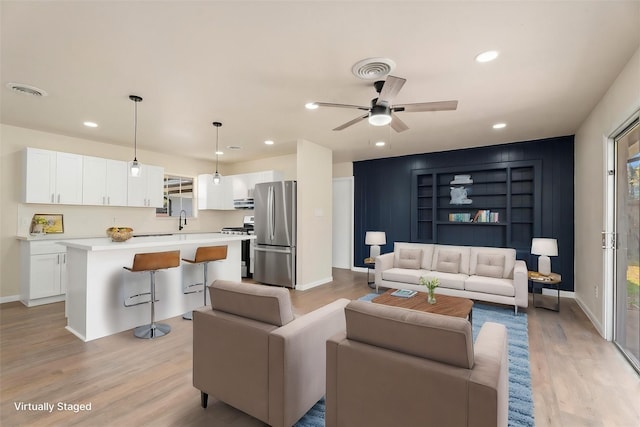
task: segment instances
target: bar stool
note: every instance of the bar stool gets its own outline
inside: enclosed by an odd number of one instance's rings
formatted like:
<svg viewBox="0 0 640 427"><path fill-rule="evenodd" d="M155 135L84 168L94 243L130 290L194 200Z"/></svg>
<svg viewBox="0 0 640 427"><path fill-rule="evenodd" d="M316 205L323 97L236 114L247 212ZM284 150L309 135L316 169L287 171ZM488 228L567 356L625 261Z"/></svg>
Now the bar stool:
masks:
<svg viewBox="0 0 640 427"><path fill-rule="evenodd" d="M179 267L180 263L180 251L172 251L152 253L143 253L135 254L132 268L122 267L130 272L139 272L148 271L150 274L150 292L135 295L125 298L124 305L127 307L149 303L151 304L151 320L150 324L137 327L134 330L134 335L139 338L150 339L163 336L169 333L171 329L170 325L159 323L155 323L155 302L157 301L155 297L155 275L158 270ZM149 301L145 301L132 304L127 304L127 299L131 299L136 297L150 295Z"/></svg>
<svg viewBox="0 0 640 427"><path fill-rule="evenodd" d="M193 264L202 264L204 273L203 275L204 279L202 285L202 289L190 290L195 287L200 287L200 283L189 285L184 291L184 295L199 292L203 292L204 296L204 306L207 306L207 271L209 262L219 261L227 258L227 253L228 245L218 246L198 247L195 254L195 258L194 260L182 258L183 261ZM183 314L183 319L188 320L192 320L192 311Z"/></svg>

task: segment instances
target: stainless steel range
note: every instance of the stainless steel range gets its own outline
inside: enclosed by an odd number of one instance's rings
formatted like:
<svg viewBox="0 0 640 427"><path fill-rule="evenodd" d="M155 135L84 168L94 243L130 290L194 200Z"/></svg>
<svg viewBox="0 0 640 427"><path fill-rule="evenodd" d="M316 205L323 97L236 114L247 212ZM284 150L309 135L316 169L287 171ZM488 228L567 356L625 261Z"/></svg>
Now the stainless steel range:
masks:
<svg viewBox="0 0 640 427"><path fill-rule="evenodd" d="M253 245L251 240L243 240L241 243L242 277L252 277L253 251L252 252ZM220 232L224 234L237 235L254 235L254 215L248 215L243 218L243 227L224 227Z"/></svg>

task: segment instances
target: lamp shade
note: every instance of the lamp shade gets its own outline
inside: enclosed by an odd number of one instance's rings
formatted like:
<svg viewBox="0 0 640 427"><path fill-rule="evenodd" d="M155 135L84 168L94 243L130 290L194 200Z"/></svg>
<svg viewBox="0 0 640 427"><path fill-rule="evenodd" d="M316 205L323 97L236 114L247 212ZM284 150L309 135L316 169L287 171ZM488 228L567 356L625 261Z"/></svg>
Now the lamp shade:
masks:
<svg viewBox="0 0 640 427"><path fill-rule="evenodd" d="M375 231L367 231L366 233L365 240L365 244L368 245L382 245L386 244L386 237L385 232Z"/></svg>
<svg viewBox="0 0 640 427"><path fill-rule="evenodd" d="M532 240L531 253L535 255L558 256L557 240L550 238L533 238Z"/></svg>

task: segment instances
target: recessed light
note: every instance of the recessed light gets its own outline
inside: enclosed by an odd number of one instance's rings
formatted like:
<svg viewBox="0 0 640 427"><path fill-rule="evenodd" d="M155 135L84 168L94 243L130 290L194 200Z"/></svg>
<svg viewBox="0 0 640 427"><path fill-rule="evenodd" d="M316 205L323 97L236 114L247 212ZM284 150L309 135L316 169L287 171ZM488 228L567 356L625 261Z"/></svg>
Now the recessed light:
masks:
<svg viewBox="0 0 640 427"><path fill-rule="evenodd" d="M218 155L222 155L225 153L221 151L216 151L215 154Z"/></svg>
<svg viewBox="0 0 640 427"><path fill-rule="evenodd" d="M313 109L317 109L319 107L317 103L313 102L308 102L310 103L305 104L305 108L313 110Z"/></svg>
<svg viewBox="0 0 640 427"><path fill-rule="evenodd" d="M386 143L383 141L379 141L375 142L375 144L377 147L381 147L385 146Z"/></svg>
<svg viewBox="0 0 640 427"><path fill-rule="evenodd" d="M495 129L502 129L506 127L506 123L497 123L492 126L494 130Z"/></svg>
<svg viewBox="0 0 640 427"><path fill-rule="evenodd" d="M274 141L272 140L266 140L265 139L264 144L269 145L273 145L274 143Z"/></svg>
<svg viewBox="0 0 640 427"><path fill-rule="evenodd" d="M481 53L476 56L475 60L480 63L489 62L497 58L499 54L498 51L493 50L489 50Z"/></svg>
<svg viewBox="0 0 640 427"><path fill-rule="evenodd" d="M98 126L98 124L94 122L89 121L85 121L84 123L83 121L83 125L87 127L93 128L97 128Z"/></svg>

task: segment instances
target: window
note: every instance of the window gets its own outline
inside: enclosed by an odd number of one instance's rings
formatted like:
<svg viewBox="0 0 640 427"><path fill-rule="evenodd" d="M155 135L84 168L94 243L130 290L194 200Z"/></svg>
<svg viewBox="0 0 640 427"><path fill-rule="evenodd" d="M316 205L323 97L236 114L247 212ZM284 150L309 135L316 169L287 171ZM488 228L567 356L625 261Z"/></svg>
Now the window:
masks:
<svg viewBox="0 0 640 427"><path fill-rule="evenodd" d="M193 183L194 179L191 177L184 177L172 175L165 175L164 180L164 203L162 208L156 208L156 217L179 217L182 210L186 212L187 217L194 217L194 202Z"/></svg>

